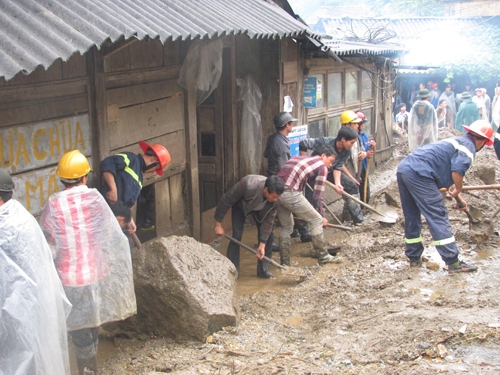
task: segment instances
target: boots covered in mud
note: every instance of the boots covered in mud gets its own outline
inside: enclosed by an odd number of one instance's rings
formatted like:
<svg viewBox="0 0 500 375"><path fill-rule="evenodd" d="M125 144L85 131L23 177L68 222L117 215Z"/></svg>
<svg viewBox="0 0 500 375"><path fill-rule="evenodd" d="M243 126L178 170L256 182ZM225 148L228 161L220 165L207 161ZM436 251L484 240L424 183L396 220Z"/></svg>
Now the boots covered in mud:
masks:
<svg viewBox="0 0 500 375"><path fill-rule="evenodd" d="M363 222L370 219L364 216L360 205L351 199L347 198L348 197L343 196L344 204L343 217L344 221L351 219L355 225ZM359 194L353 194L353 197L359 199Z"/></svg>
<svg viewBox="0 0 500 375"><path fill-rule="evenodd" d="M80 375L97 375L97 353L98 341L86 347L80 347L75 345L75 351L78 370Z"/></svg>
<svg viewBox="0 0 500 375"><path fill-rule="evenodd" d="M326 242L325 244L323 233L312 236L312 243L315 251L318 257L318 263L321 265L328 263L339 263L342 261L342 257L339 255L333 256L328 253Z"/></svg>
<svg viewBox="0 0 500 375"><path fill-rule="evenodd" d="M280 264L284 266L290 266L291 248L291 239L287 238L287 239L280 238Z"/></svg>

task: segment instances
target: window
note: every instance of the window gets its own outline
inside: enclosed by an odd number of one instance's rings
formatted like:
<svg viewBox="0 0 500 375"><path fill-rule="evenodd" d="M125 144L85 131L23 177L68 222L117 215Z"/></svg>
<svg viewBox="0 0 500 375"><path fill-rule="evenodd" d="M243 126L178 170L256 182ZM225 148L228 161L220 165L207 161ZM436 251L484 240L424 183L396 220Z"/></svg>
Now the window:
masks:
<svg viewBox="0 0 500 375"><path fill-rule="evenodd" d="M315 74L317 75L312 75L309 77L315 77L316 79L316 108L321 108L325 107L324 98L324 94L325 94L324 90L325 86L324 78L324 74Z"/></svg>
<svg viewBox="0 0 500 375"><path fill-rule="evenodd" d="M342 75L343 73L328 73L328 105L334 105L341 104L343 101Z"/></svg>
<svg viewBox="0 0 500 375"><path fill-rule="evenodd" d="M369 137L372 133L372 129L374 129L375 125L372 121L372 116L373 108L368 108L370 109L364 109L360 112L364 112L362 113L365 114L367 122L366 122L363 130Z"/></svg>
<svg viewBox="0 0 500 375"><path fill-rule="evenodd" d="M336 115L338 116L329 117L328 120L328 136L336 137L337 134L340 129L340 115Z"/></svg>
<svg viewBox="0 0 500 375"><path fill-rule="evenodd" d="M357 71L355 72L347 72L346 75L346 103L358 101L359 100L358 89L358 73Z"/></svg>
<svg viewBox="0 0 500 375"><path fill-rule="evenodd" d="M320 119L318 120L309 122L308 127L308 134L310 138L316 138L322 136L324 136L324 119Z"/></svg>
<svg viewBox="0 0 500 375"><path fill-rule="evenodd" d="M372 99L373 97L373 83L369 72L363 71L362 74L362 91L361 96L362 100Z"/></svg>

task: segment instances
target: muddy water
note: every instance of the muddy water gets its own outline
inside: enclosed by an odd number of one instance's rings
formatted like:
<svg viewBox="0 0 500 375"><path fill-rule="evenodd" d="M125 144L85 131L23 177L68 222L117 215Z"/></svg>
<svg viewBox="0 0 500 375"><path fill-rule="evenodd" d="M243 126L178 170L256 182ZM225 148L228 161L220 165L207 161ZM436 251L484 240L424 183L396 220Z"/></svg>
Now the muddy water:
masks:
<svg viewBox="0 0 500 375"><path fill-rule="evenodd" d="M317 265L317 259L305 257L297 257L292 255L292 268L284 271L272 265L270 267L270 272L274 275L275 279L264 279L257 277L257 259L254 254L240 247L240 272L237 285L237 294L240 296L248 294L252 294L261 291L280 290L295 286L303 280L301 276L305 273L295 267L304 268L312 267ZM242 242L252 248L256 249L258 242L257 230L255 226L250 225L246 225L242 240ZM223 255L225 255L229 240L222 238L213 242L211 245ZM293 245L294 252L301 247L313 247L309 244ZM280 262L279 252L273 252L273 261ZM279 236L279 230L275 230L275 235ZM279 245L279 240L277 237L274 241Z"/></svg>

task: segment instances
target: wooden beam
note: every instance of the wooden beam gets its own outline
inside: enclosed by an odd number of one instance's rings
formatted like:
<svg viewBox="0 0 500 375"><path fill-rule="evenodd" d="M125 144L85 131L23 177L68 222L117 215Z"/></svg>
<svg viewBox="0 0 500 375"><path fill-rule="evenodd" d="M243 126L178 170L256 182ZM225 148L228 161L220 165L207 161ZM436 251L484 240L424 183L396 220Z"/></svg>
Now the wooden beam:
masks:
<svg viewBox="0 0 500 375"><path fill-rule="evenodd" d="M198 161L197 127L196 110L196 94L195 90L186 91L185 89L184 94L185 128L186 134L185 136L186 146L186 160L187 164L186 169L186 173L188 184L188 195L190 210L192 231L192 235L198 242L201 238L201 225L200 202L199 194Z"/></svg>

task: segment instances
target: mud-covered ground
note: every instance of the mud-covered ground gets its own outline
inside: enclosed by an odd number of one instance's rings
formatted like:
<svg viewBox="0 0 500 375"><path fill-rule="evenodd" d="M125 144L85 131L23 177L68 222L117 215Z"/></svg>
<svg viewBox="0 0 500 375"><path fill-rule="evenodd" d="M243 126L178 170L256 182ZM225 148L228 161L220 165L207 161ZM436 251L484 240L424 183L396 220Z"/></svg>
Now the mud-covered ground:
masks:
<svg viewBox="0 0 500 375"><path fill-rule="evenodd" d="M155 337L145 341L114 338L116 349L113 355L102 364L100 374L322 374L496 374L500 373L500 279L499 275L500 257L497 251L500 239L495 233L484 244L478 245L471 239L467 217L456 209L452 201L446 200L450 218L463 260L479 265L479 271L469 274L449 274L432 244L432 239L425 223L422 236L426 249L424 256L429 260L420 268L410 268L404 252L402 211L395 206L400 218L392 225L371 221L356 227L351 233L325 229L326 238L340 247L344 261L340 264L318 267L315 260L307 257L313 246L294 241L292 264L297 265L286 271L272 270L277 279L263 280L255 277L255 258L244 256L239 284L241 320L237 327L230 327L209 337L205 343L195 342L177 343ZM372 202L385 205L390 196L399 204L399 199L394 170L407 152L404 136L395 140L400 144L394 149L394 157L372 176L372 187L377 190ZM479 153L465 179L465 185L481 185L495 183L495 175L500 176L500 164L490 146ZM495 190L464 192L464 199L484 212L483 221L500 205L500 193ZM250 223L244 241L253 247L255 239L255 229ZM341 213L340 201L330 204L336 213ZM216 248L225 250L225 243L213 243ZM495 232L500 229L493 220ZM442 133L441 138L452 135Z"/></svg>

